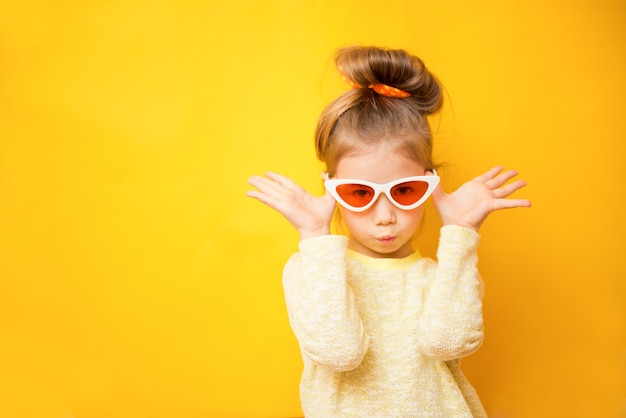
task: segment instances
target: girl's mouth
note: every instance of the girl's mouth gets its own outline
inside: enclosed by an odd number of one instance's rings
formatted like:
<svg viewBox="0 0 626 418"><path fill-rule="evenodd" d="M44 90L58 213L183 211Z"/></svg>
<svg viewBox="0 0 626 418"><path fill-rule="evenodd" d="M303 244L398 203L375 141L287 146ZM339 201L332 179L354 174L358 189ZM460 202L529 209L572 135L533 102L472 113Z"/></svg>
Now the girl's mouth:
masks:
<svg viewBox="0 0 626 418"><path fill-rule="evenodd" d="M384 245L388 245L393 244L396 239L395 237L387 236L383 237L376 238L380 243Z"/></svg>

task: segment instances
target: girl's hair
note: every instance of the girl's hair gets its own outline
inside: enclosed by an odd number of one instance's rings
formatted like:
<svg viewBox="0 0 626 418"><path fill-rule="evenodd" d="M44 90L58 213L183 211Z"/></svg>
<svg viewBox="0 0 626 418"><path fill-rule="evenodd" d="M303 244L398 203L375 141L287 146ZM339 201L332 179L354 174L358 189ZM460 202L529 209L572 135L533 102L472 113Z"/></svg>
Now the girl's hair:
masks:
<svg viewBox="0 0 626 418"><path fill-rule="evenodd" d="M335 63L349 80L362 87L348 91L329 104L323 111L319 119L315 134L317 157L325 163L329 176L333 177L340 159L348 154L357 152L364 147L385 143L403 150L428 170L435 168L432 159L432 136L427 117L435 113L441 108L443 100L442 88L434 75L430 73L419 58L404 51L384 48L355 46L341 49L337 52ZM408 92L411 96L404 98L397 98L380 95L367 86L383 84Z"/></svg>

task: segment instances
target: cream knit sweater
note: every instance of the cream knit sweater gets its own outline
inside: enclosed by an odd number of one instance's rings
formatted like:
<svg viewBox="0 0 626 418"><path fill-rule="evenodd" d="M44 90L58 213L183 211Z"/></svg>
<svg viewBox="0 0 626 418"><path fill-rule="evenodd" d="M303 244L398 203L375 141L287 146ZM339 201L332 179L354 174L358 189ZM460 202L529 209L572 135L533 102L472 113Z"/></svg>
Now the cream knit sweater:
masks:
<svg viewBox="0 0 626 418"><path fill-rule="evenodd" d="M283 283L290 324L300 345L304 364L300 388L302 407L306 418L487 417L474 390L461 372L458 359L477 350L483 340L482 285L476 266L479 237L475 231L456 226L444 226L441 231L437 263L416 253L404 259L375 259L347 250L347 238L336 234L303 240L299 246L300 251L291 257L284 269Z"/></svg>

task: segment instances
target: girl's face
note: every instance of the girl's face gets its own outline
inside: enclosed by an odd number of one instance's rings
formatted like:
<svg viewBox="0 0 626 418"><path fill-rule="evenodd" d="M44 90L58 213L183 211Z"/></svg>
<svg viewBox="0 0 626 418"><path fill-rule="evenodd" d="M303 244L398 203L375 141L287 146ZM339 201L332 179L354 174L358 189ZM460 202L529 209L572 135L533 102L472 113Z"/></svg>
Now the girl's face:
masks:
<svg viewBox="0 0 626 418"><path fill-rule="evenodd" d="M353 212L339 205L342 219L349 231L348 247L355 251L371 257L382 258L402 258L414 253L411 242L412 237L420 225L423 215L423 205L411 210L403 210L391 203L385 195L381 194L373 206L362 212ZM341 179L359 179L381 184L405 177L426 175L424 167L397 149L382 144L377 146L363 149L357 153L345 156L338 162L335 177Z"/></svg>

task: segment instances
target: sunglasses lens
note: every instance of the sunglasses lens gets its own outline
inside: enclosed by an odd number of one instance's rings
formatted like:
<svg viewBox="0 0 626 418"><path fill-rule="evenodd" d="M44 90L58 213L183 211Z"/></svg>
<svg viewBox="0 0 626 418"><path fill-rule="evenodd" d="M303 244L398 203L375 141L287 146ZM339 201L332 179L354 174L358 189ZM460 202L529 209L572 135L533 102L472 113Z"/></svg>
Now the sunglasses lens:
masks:
<svg viewBox="0 0 626 418"><path fill-rule="evenodd" d="M411 205L419 201L427 192L429 186L427 182L423 181L411 181L395 185L391 190L391 194L394 200L398 203L405 206Z"/></svg>
<svg viewBox="0 0 626 418"><path fill-rule="evenodd" d="M340 198L349 205L358 208L366 206L374 197L375 193L371 187L360 184L341 184L336 187L336 191Z"/></svg>

